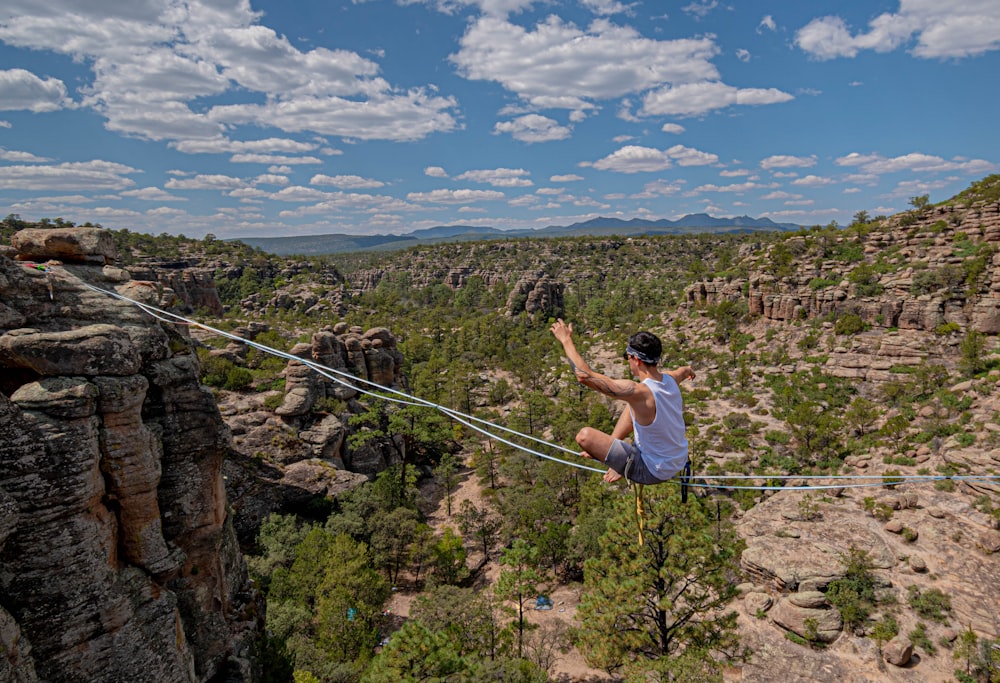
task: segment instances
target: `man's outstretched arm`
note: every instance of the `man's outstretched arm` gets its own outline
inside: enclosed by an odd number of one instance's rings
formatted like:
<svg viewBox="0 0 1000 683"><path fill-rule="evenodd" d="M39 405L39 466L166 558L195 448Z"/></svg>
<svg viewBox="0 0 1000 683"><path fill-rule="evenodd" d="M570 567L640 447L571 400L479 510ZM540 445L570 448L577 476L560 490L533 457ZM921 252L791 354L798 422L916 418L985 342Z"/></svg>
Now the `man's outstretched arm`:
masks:
<svg viewBox="0 0 1000 683"><path fill-rule="evenodd" d="M550 328L557 340L562 344L564 352L574 368L577 380L581 383L607 396L628 401L635 392L638 385L630 380L613 379L595 371L589 366L577 350L572 338L572 324L567 324L560 318Z"/></svg>

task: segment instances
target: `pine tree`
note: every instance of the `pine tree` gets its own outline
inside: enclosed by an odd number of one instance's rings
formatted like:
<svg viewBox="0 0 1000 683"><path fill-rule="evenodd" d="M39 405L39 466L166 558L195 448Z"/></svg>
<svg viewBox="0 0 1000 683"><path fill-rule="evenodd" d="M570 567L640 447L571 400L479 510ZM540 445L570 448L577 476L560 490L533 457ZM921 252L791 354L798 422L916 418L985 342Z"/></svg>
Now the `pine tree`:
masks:
<svg viewBox="0 0 1000 683"><path fill-rule="evenodd" d="M686 504L681 503L675 486L667 485L646 489L644 545L639 547L632 500L620 498L601 542L601 554L585 561L585 590L578 614L583 625L578 632L581 647L590 665L612 671L625 668L629 674L641 677L645 671L663 681L716 679L721 664L746 658L735 631L737 614L724 608L736 594L738 560L743 547L728 521L718 518L713 500L692 496Z"/></svg>

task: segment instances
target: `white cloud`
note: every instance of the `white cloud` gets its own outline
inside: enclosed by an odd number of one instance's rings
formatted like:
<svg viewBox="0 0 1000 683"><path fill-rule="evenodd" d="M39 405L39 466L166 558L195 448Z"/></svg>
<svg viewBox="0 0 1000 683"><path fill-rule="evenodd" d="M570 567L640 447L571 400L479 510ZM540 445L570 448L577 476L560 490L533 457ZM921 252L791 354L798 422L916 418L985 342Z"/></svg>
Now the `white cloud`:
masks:
<svg viewBox="0 0 1000 683"><path fill-rule="evenodd" d="M635 3L631 4L624 4L615 0L581 0L582 4L594 13L598 15L609 15L623 13L630 13L631 9Z"/></svg>
<svg viewBox="0 0 1000 683"><path fill-rule="evenodd" d="M516 139L526 143L544 142L568 138L571 134L571 128L559 124L556 120L536 114L528 114L509 121L496 123L494 127L494 133L508 133Z"/></svg>
<svg viewBox="0 0 1000 683"><path fill-rule="evenodd" d="M26 110L34 112L48 112L74 106L67 96L66 86L61 80L54 78L43 79L24 69L11 69L9 70L0 70L0 110Z"/></svg>
<svg viewBox="0 0 1000 683"><path fill-rule="evenodd" d="M243 141L230 139L223 136L218 136L208 139L194 139L171 142L168 146L185 153L254 153L263 154L280 152L287 153L299 153L310 152L316 149L319 145L315 143L303 142L285 138L271 138Z"/></svg>
<svg viewBox="0 0 1000 683"><path fill-rule="evenodd" d="M656 180L643 186L643 191L639 193L632 195L632 198L641 199L647 199L673 195L679 192L683 189L682 183L675 181Z"/></svg>
<svg viewBox="0 0 1000 683"><path fill-rule="evenodd" d="M699 19L703 18L718 7L718 0L697 0L681 8L684 12L692 15Z"/></svg>
<svg viewBox="0 0 1000 683"><path fill-rule="evenodd" d="M995 171L997 164L981 159L970 159L959 157L949 160L936 156L919 153L912 153L891 158L887 158L877 154L864 155L856 153L852 153L837 159L835 163L842 166L857 166L863 173L876 175L906 171L917 172L960 172L972 175L985 174Z"/></svg>
<svg viewBox="0 0 1000 683"><path fill-rule="evenodd" d="M142 172L137 169L121 164L99 160L84 162L71 162L54 165L22 165L0 166L0 189L9 189L35 191L54 190L58 191L73 190L108 191L121 190L132 186L136 183L125 175Z"/></svg>
<svg viewBox="0 0 1000 683"><path fill-rule="evenodd" d="M429 94L429 88L398 89L379 75L379 64L354 52L321 47L303 51L261 22L262 13L252 11L248 2L221 3L165 3L143 0L133 3L83 3L66 0L50 0L41 4L24 0L13 0L4 8L8 17L0 27L0 41L15 47L55 51L91 68L93 79L83 90L83 103L105 117L107 129L145 139L182 142L216 139L239 131L232 126L244 124L293 132L308 131L360 139L413 140L434 132L452 130L458 125L451 111L457 106L454 99ZM19 70L3 72L7 82L0 89L0 104L45 111L67 105L64 84L54 79L44 81ZM202 101L232 92L251 94L244 104L204 105Z"/></svg>
<svg viewBox="0 0 1000 683"><path fill-rule="evenodd" d="M579 181L584 179L583 177L576 174L567 174L565 175L554 175L549 178L549 182L572 182Z"/></svg>
<svg viewBox="0 0 1000 683"><path fill-rule="evenodd" d="M528 187L534 184L526 177L531 174L524 169L497 168L493 169L476 170L468 171L456 176L455 180L467 180L475 182L491 184L495 187Z"/></svg>
<svg viewBox="0 0 1000 683"><path fill-rule="evenodd" d="M721 109L735 105L755 105L781 103L795 99L792 95L776 89L739 89L714 80L661 88L644 96L640 114L647 116L699 116L716 109Z"/></svg>
<svg viewBox="0 0 1000 683"><path fill-rule="evenodd" d="M762 186L753 182L747 182L738 184L720 186L713 184L707 184L696 187L691 194L700 192L743 193L752 190L761 188Z"/></svg>
<svg viewBox="0 0 1000 683"><path fill-rule="evenodd" d="M745 63L751 61L751 54L748 50L744 49L737 49L735 53L738 60Z"/></svg>
<svg viewBox="0 0 1000 683"><path fill-rule="evenodd" d="M254 178L252 182L256 185L265 184L269 185L284 186L288 185L290 181L286 176L278 174L262 174Z"/></svg>
<svg viewBox="0 0 1000 683"><path fill-rule="evenodd" d="M320 164L323 162L319 158L311 156L296 157L292 156L246 153L235 154L229 159L233 163L276 164L289 165L297 165Z"/></svg>
<svg viewBox="0 0 1000 683"><path fill-rule="evenodd" d="M683 134L686 130L683 126L675 123L666 123L661 127L661 131L666 133L673 134Z"/></svg>
<svg viewBox="0 0 1000 683"><path fill-rule="evenodd" d="M720 172L720 177L745 177L750 175L750 171L746 169L734 169L730 170L724 170Z"/></svg>
<svg viewBox="0 0 1000 683"><path fill-rule="evenodd" d="M317 174L312 177L309 182L312 185L330 185L346 189L362 189L383 187L386 183L373 179L365 178L355 175L344 175L330 176L322 174Z"/></svg>
<svg viewBox="0 0 1000 683"><path fill-rule="evenodd" d="M794 180L793 180L791 184L796 186L815 187L823 186L833 184L835 181L829 178L826 178L814 175L808 175Z"/></svg>
<svg viewBox="0 0 1000 683"><path fill-rule="evenodd" d="M767 169L780 168L806 168L814 166L817 162L815 155L807 157L802 157L787 155L773 155L762 160L760 163L761 168Z"/></svg>
<svg viewBox="0 0 1000 683"><path fill-rule="evenodd" d="M703 166L718 163L719 160L717 155L700 151L695 149L680 145L676 145L669 148L666 152L669 156L677 162L679 166Z"/></svg>
<svg viewBox="0 0 1000 683"><path fill-rule="evenodd" d="M761 198L765 200L794 200L801 199L804 195L790 193L783 191L776 191L765 195Z"/></svg>
<svg viewBox="0 0 1000 683"><path fill-rule="evenodd" d="M461 204L480 201L492 201L504 199L505 195L501 192L488 190L479 190L461 189L457 190L440 189L429 192L417 192L407 194L409 201L448 204Z"/></svg>
<svg viewBox="0 0 1000 683"><path fill-rule="evenodd" d="M666 152L657 149L640 146L626 146L593 163L583 162L600 170L609 170L623 173L654 172L672 167L672 160Z"/></svg>
<svg viewBox="0 0 1000 683"><path fill-rule="evenodd" d="M220 174L199 174L191 178L185 178L181 179L173 178L169 179L165 184L166 189L191 190L228 190L242 187L247 184L242 179Z"/></svg>
<svg viewBox="0 0 1000 683"><path fill-rule="evenodd" d="M496 81L535 107L580 110L592 108L594 101L620 97L672 82L682 83L718 78L718 72L709 60L719 52L711 37L658 41L644 37L632 28L614 25L606 20L597 20L585 31L554 16L550 16L531 30L493 17L483 17L472 23L462 38L459 51L451 56L460 74L469 79Z"/></svg>
<svg viewBox="0 0 1000 683"><path fill-rule="evenodd" d="M8 161L18 163L43 163L51 161L51 159L37 156L29 152L0 148L0 160Z"/></svg>
<svg viewBox="0 0 1000 683"><path fill-rule="evenodd" d="M443 178L447 178L449 176L443 167L437 166L429 166L424 169L424 174L429 177Z"/></svg>
<svg viewBox="0 0 1000 683"><path fill-rule="evenodd" d="M772 32L776 30L776 23L771 15L765 15L762 19L757 28L757 32L761 34L764 29L772 31Z"/></svg>
<svg viewBox="0 0 1000 683"><path fill-rule="evenodd" d="M591 166L600 170L610 170L623 173L654 172L670 168L674 162L681 166L698 166L718 163L718 156L680 145L676 145L666 150L662 150L641 146L630 145L623 147L604 158L594 162L583 162L580 166Z"/></svg>
<svg viewBox="0 0 1000 683"><path fill-rule="evenodd" d="M186 198L173 195L157 187L147 187L121 192L121 195L145 201L155 201L159 202L166 201L187 201Z"/></svg>
<svg viewBox="0 0 1000 683"><path fill-rule="evenodd" d="M994 0L973 0L957 3L931 2L927 0L901 0L898 13L882 13L870 21L867 32L852 33L850 28L840 16L827 16L814 19L796 33L795 42L803 50L815 57L824 60L839 57L853 57L863 50L888 52L896 49L916 36L916 44L911 51L915 56L926 58L957 58L978 55L1000 48L1000 17Z"/></svg>

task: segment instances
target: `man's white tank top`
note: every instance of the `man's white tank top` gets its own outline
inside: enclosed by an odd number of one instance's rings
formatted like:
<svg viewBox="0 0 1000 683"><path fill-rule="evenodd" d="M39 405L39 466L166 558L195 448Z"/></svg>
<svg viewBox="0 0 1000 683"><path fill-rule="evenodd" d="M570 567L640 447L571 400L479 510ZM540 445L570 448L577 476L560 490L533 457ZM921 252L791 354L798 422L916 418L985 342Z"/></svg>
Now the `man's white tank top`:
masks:
<svg viewBox="0 0 1000 683"><path fill-rule="evenodd" d="M670 479L682 469L687 461L688 451L683 414L683 403L679 386L670 375L664 374L661 382L648 378L642 382L653 392L656 408L656 415L652 423L645 426L638 424L632 416L635 445L639 448L643 460L652 474L663 481Z"/></svg>

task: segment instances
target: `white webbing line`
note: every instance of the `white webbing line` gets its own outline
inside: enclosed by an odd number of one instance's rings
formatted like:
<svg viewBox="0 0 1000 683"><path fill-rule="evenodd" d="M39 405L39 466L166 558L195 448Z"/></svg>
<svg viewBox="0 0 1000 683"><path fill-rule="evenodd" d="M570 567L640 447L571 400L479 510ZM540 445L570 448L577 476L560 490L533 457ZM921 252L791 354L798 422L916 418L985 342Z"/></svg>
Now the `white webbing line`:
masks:
<svg viewBox="0 0 1000 683"><path fill-rule="evenodd" d="M330 380L369 396L404 405L432 408L483 435L529 454L561 464L592 472L603 474L606 470L581 463L577 463L552 456L512 441L476 424L489 425L490 428L576 456L579 452L518 431L379 384L264 345L154 306L140 302L113 291L107 290L82 282L86 288L134 305L153 317L170 324L184 324L196 327L281 358L303 364ZM815 490L893 486L909 483L922 483L948 480L985 483L1000 481L1000 476L988 475L781 475L702 475L698 474L687 481L686 486L732 490ZM735 485L724 483L708 483L714 481L753 481L757 480L836 480L844 483L787 486L777 485ZM384 393L377 393L361 388L358 383L373 387ZM703 482L692 481L696 477ZM672 481L680 482L676 476Z"/></svg>

